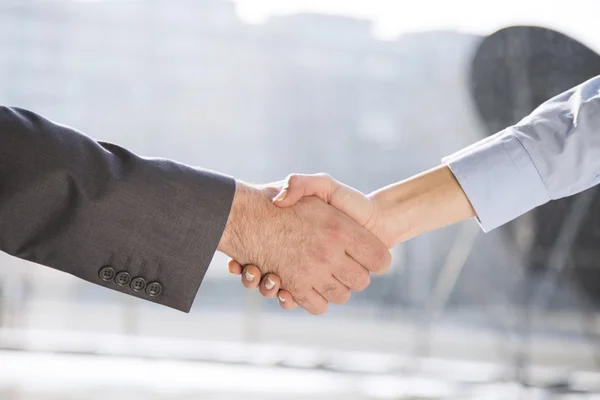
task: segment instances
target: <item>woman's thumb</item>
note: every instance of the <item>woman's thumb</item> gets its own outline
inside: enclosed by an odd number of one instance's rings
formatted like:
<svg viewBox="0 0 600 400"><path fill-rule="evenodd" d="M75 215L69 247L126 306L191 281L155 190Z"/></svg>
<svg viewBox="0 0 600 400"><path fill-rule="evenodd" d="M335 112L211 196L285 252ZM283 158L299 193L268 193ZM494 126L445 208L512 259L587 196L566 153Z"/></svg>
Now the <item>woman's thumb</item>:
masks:
<svg viewBox="0 0 600 400"><path fill-rule="evenodd" d="M329 203L330 201L330 195L335 184L335 181L327 175L323 174L309 175L293 174L287 178L280 192L272 201L279 207L289 207L297 203L301 198L309 196L316 196Z"/></svg>

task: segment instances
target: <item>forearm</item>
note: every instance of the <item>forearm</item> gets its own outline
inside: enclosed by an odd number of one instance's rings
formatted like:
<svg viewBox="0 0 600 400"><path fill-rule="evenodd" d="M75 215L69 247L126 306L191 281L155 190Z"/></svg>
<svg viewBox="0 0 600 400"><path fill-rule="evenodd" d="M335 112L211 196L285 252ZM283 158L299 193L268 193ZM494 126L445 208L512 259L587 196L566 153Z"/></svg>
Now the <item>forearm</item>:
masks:
<svg viewBox="0 0 600 400"><path fill-rule="evenodd" d="M369 195L379 207L380 217L393 232L389 232L395 243L404 241L423 233L443 227L475 216L475 212L466 196L449 168L445 166L440 166L408 179L380 189Z"/></svg>
<svg viewBox="0 0 600 400"><path fill-rule="evenodd" d="M260 188L241 181L236 181L236 187L231 208L223 234L218 245L217 250L236 260L245 263L250 263L259 264L260 260L254 259L253 253L255 249L259 247L260 243L256 243L258 232L263 230L265 223L269 216L269 208L273 207L269 198L263 194L263 190L270 190Z"/></svg>

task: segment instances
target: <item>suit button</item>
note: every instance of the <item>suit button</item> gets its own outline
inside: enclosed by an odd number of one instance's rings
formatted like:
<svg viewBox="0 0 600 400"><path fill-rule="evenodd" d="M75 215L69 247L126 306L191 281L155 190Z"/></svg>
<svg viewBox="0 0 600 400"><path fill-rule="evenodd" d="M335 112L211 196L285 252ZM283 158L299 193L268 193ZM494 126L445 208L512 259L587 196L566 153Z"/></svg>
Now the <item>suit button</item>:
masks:
<svg viewBox="0 0 600 400"><path fill-rule="evenodd" d="M146 292L149 296L154 297L159 296L162 292L163 288L161 284L157 282L152 282L148 284L146 288Z"/></svg>
<svg viewBox="0 0 600 400"><path fill-rule="evenodd" d="M135 277L131 282L130 286L133 291L138 292L144 290L146 286L146 282L144 278L140 277Z"/></svg>
<svg viewBox="0 0 600 400"><path fill-rule="evenodd" d="M102 267L99 271L99 275L100 279L106 282L108 282L112 281L115 276L115 270L110 266L109 265Z"/></svg>
<svg viewBox="0 0 600 400"><path fill-rule="evenodd" d="M121 286L125 286L129 284L131 280L131 277L129 273L125 271L121 271L116 275L115 280L116 283Z"/></svg>

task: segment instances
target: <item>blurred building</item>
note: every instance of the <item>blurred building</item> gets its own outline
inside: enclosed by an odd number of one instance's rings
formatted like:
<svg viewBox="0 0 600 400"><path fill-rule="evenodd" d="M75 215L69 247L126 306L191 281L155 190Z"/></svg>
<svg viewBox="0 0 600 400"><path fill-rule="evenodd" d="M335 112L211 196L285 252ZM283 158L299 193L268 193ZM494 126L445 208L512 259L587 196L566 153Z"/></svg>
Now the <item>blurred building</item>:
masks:
<svg viewBox="0 0 600 400"><path fill-rule="evenodd" d="M381 42L372 37L369 22L347 18L306 14L274 18L261 27L244 24L236 17L234 4L217 0L167 0L82 2L70 0L0 1L0 71L5 78L0 83L0 100L4 103L24 106L73 125L96 137L125 144L144 154L168 156L190 163L217 164L208 148L233 147L261 152L253 158L274 157L273 162L284 170L311 170L328 166L345 174L356 164L355 148L367 159L363 146L376 146L377 152L403 144L427 142L422 133L430 128L430 108L437 108L436 99L453 105L457 93L464 92L462 67L476 38L449 32L412 35L395 42ZM465 106L457 103L457 112L437 112L439 119L451 114L459 122L465 119ZM292 148L298 159L311 161L303 164L284 152ZM439 122L440 131L452 129L445 120ZM315 137L325 142L314 145Z"/></svg>
<svg viewBox="0 0 600 400"><path fill-rule="evenodd" d="M478 37L447 31L415 33L384 42L372 36L370 22L351 18L306 14L272 18L262 25L245 24L236 15L234 4L219 0L143 0L80 1L68 0L0 0L0 87L0 104L24 107L73 126L95 138L119 143L141 154L171 158L189 164L216 169L255 182L277 180L292 172L326 172L367 192L438 164L440 158L479 138L479 125L470 107L465 81L468 63ZM453 231L444 231L418 240L409 262L418 266L420 282L431 283L451 243ZM501 260L487 263L485 270L493 270ZM407 282L423 296L427 293ZM488 254L484 243L479 251Z"/></svg>

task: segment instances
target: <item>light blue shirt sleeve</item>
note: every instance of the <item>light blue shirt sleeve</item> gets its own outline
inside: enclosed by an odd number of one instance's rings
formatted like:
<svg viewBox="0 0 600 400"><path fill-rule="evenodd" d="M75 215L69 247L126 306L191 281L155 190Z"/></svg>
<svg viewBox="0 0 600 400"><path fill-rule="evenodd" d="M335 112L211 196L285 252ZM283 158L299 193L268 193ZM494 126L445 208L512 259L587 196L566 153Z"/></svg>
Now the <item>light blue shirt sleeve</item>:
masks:
<svg viewBox="0 0 600 400"><path fill-rule="evenodd" d="M482 229L488 232L549 201L578 193L600 183L600 75L545 102L519 123L447 157L442 160L452 171L473 206Z"/></svg>

